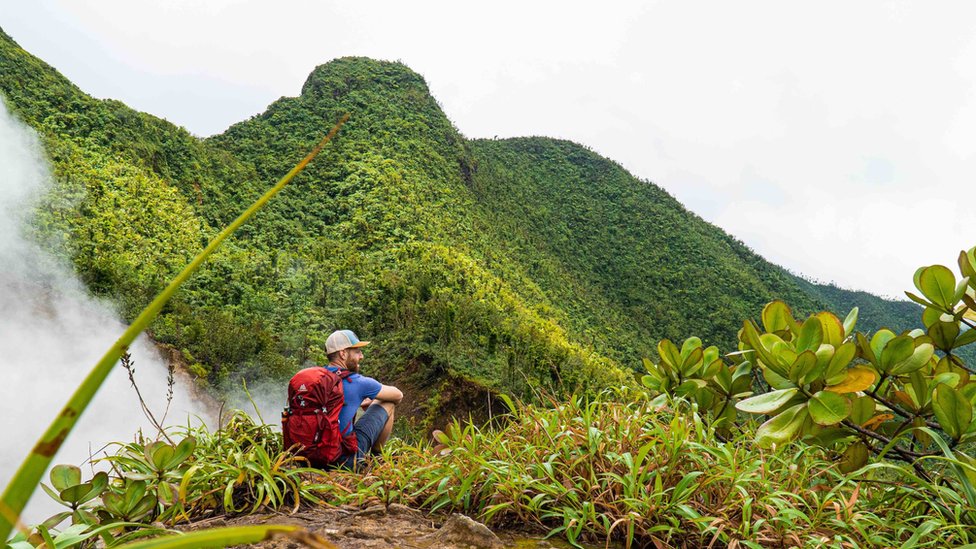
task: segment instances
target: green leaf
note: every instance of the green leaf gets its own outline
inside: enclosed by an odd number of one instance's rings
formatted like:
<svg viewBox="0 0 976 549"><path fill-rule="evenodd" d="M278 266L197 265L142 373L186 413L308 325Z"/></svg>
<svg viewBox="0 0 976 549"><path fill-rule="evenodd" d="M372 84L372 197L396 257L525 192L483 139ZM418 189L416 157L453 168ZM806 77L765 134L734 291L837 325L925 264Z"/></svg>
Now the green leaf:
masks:
<svg viewBox="0 0 976 549"><path fill-rule="evenodd" d="M662 339L657 346L659 356L663 362L667 362L669 366L676 370L677 370L682 363L682 360L676 346L668 339Z"/></svg>
<svg viewBox="0 0 976 549"><path fill-rule="evenodd" d="M816 351L824 340L824 334L822 325L819 319L814 317L810 317L802 324L799 335L795 343L795 348L797 353L801 353L805 351Z"/></svg>
<svg viewBox="0 0 976 549"><path fill-rule="evenodd" d="M823 337L822 342L827 343L837 348L842 344L845 337L845 329L842 323L834 314L825 311L817 314L816 318L820 321L822 329Z"/></svg>
<svg viewBox="0 0 976 549"><path fill-rule="evenodd" d="M866 465L870 456L870 451L864 443L860 442L855 442L848 447L843 454L839 466L840 470L845 473L851 473Z"/></svg>
<svg viewBox="0 0 976 549"><path fill-rule="evenodd" d="M973 343L976 339L976 329L967 329L962 335L957 338L955 343L955 347L961 347Z"/></svg>
<svg viewBox="0 0 976 549"><path fill-rule="evenodd" d="M682 361L686 362L686 360L691 353L695 350L702 350L702 343L699 337L692 336L686 339L683 343L682 348L680 354Z"/></svg>
<svg viewBox="0 0 976 549"><path fill-rule="evenodd" d="M59 492L67 488L81 483L81 470L77 466L64 464L60 464L53 467L49 475L50 480L53 488Z"/></svg>
<svg viewBox="0 0 976 549"><path fill-rule="evenodd" d="M934 388L932 403L933 409L941 427L952 439L957 440L969 429L973 416L972 404L961 392L945 384L939 384Z"/></svg>
<svg viewBox="0 0 976 549"><path fill-rule="evenodd" d="M771 368L762 368L762 376L772 389L783 389L794 388L795 384L787 378L783 377L778 374Z"/></svg>
<svg viewBox="0 0 976 549"><path fill-rule="evenodd" d="M807 403L804 402L791 407L765 422L757 429L756 442L760 447L769 448L774 444L781 445L792 439L808 417Z"/></svg>
<svg viewBox="0 0 976 549"><path fill-rule="evenodd" d="M921 305L926 308L933 307L933 304L929 301L909 291L905 291L906 296L913 301Z"/></svg>
<svg viewBox="0 0 976 549"><path fill-rule="evenodd" d="M968 277L972 281L976 281L976 246L967 251L961 251L958 260L958 265L963 276Z"/></svg>
<svg viewBox="0 0 976 549"><path fill-rule="evenodd" d="M918 370L927 364L934 354L934 347L928 343L922 343L916 347L910 357L892 366L889 371L892 375L904 375Z"/></svg>
<svg viewBox="0 0 976 549"><path fill-rule="evenodd" d="M863 396L856 396L851 399L851 412L850 417L851 421L858 425L862 425L873 417L876 409L876 403L874 399L867 395Z"/></svg>
<svg viewBox="0 0 976 549"><path fill-rule="evenodd" d="M903 361L913 354L915 347L915 340L911 337L907 335L902 335L889 340L885 345L880 355L879 366L882 371L888 372L893 364Z"/></svg>
<svg viewBox="0 0 976 549"><path fill-rule="evenodd" d="M173 446L165 443L152 446L151 457L151 462L155 471L166 471L166 466L175 455L176 451Z"/></svg>
<svg viewBox="0 0 976 549"><path fill-rule="evenodd" d="M922 269L918 279L917 287L927 299L945 311L951 312L955 303L954 299L956 282L954 274L947 267L940 265L934 265Z"/></svg>
<svg viewBox="0 0 976 549"><path fill-rule="evenodd" d="M116 547L119 549L193 549L214 548L254 544L280 536L289 537L301 544L317 547L321 549L335 549L334 545L302 528L296 526L274 525L262 525L258 526L239 526L207 529L174 536L157 537Z"/></svg>
<svg viewBox="0 0 976 549"><path fill-rule="evenodd" d="M857 322L859 313L859 307L854 307L849 313L843 322L843 326L845 338L850 336L853 332Z"/></svg>
<svg viewBox="0 0 976 549"><path fill-rule="evenodd" d="M928 329L927 336L931 337L936 347L946 352L950 351L954 348L956 339L959 334L960 330L959 324L952 322L940 322L933 323Z"/></svg>
<svg viewBox="0 0 976 549"><path fill-rule="evenodd" d="M757 414L765 414L770 413L780 408L791 400L797 393L799 389L793 388L774 391L754 396L736 403L735 407L742 412Z"/></svg>
<svg viewBox="0 0 976 549"><path fill-rule="evenodd" d="M683 375L688 376L697 374L701 365L703 357L703 352L700 346L691 349L684 359L681 365L681 371Z"/></svg>
<svg viewBox="0 0 976 549"><path fill-rule="evenodd" d="M857 346L852 342L847 342L837 348L829 362L824 375L827 384L833 384L841 382L846 376L846 369L856 354Z"/></svg>
<svg viewBox="0 0 976 549"><path fill-rule="evenodd" d="M870 342L870 348L876 360L872 360L871 362L880 364L880 358L884 349L888 342L895 338L896 334L890 330L886 329L882 329L875 333Z"/></svg>
<svg viewBox="0 0 976 549"><path fill-rule="evenodd" d="M827 426L834 425L844 420L851 414L852 408L850 400L845 396L829 391L818 391L809 401L809 412L814 422L820 425Z"/></svg>
<svg viewBox="0 0 976 549"><path fill-rule="evenodd" d="M764 308L761 315L762 320L765 331L770 333L788 330L796 323L791 310L787 304L780 300L776 300L767 304Z"/></svg>
<svg viewBox="0 0 976 549"><path fill-rule="evenodd" d="M802 384L802 380L816 368L818 361L817 355L812 350L806 350L797 356L790 368L790 380L798 384Z"/></svg>

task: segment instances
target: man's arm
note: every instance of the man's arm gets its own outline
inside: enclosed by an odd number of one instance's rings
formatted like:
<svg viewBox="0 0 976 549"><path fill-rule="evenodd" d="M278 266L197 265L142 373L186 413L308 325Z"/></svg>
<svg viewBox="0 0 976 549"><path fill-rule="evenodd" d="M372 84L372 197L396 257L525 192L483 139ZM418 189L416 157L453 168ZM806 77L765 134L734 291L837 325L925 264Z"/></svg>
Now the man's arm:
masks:
<svg viewBox="0 0 976 549"><path fill-rule="evenodd" d="M399 404L403 397L403 393L396 387L387 385L382 385L381 388L374 398L375 400L391 402L395 404Z"/></svg>

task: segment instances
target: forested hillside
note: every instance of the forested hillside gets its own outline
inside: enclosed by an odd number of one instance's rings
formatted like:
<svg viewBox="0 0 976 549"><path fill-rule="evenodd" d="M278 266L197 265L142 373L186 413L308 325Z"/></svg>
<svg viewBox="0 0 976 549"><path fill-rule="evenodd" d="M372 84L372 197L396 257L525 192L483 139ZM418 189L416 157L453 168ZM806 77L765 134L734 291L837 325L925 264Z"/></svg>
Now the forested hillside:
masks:
<svg viewBox="0 0 976 549"><path fill-rule="evenodd" d="M662 337L680 339L693 334L731 351L742 319L756 316L766 301L783 298L801 313L828 307L844 315L854 304L862 308L861 329L911 326L920 314L914 306L809 283L762 259L737 240L685 209L667 193L579 145L550 139L468 140L447 119L421 77L401 64L349 57L330 62L313 70L298 97L279 99L264 112L207 140L115 101L93 99L0 32L0 91L8 108L40 133L57 182L38 214L36 233L50 248L70 258L92 292L115 299L125 316L132 316L216 232L292 166L347 111L352 117L325 152L183 289L152 328L154 338L181 351L195 374L215 387L240 378L285 377L308 360L322 361L324 339L334 328L347 327L374 342L363 368L401 381L428 397L417 410L431 419L445 407L469 406L472 393L487 388L523 394L531 384L589 388L625 382Z"/></svg>

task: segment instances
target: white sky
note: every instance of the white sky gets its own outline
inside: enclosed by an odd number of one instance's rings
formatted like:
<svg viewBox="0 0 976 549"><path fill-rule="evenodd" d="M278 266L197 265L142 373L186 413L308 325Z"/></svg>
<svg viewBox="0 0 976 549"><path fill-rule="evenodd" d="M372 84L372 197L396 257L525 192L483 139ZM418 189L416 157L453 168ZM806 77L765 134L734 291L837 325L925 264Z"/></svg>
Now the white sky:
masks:
<svg viewBox="0 0 976 549"><path fill-rule="evenodd" d="M814 279L894 297L909 289L915 267L935 263L953 265L959 250L976 245L976 211L972 181L976 168L976 2L508 2L459 2L167 1L0 1L0 26L26 49L48 62L93 96L114 98L183 126L198 135L210 135L261 111L279 96L295 96L313 67L346 54L401 61L424 76L451 121L468 137L547 135L581 142L668 190L690 209L736 236L770 260Z"/></svg>

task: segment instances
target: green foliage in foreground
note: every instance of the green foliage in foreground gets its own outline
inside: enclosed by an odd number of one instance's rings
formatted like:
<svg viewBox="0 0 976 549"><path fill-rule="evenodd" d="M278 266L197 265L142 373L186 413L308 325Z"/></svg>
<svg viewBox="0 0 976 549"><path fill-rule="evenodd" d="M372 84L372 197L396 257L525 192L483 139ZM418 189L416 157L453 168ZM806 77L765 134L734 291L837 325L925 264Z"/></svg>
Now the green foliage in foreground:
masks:
<svg viewBox="0 0 976 549"><path fill-rule="evenodd" d="M852 471L866 464L871 453L913 464L923 477L929 478L921 460L946 458L955 464L954 475L972 504L976 504L976 490L971 482L976 478L976 463L968 452L976 438L976 384L971 380L975 369L959 356L960 350L976 342L976 247L958 255L959 279L944 265L920 267L913 278L919 294L907 294L925 307L920 328L899 333L883 328L872 335L856 331L857 308L844 321L825 311L798 322L787 304L776 300L762 309L762 326L748 319L740 330L738 350L724 361L716 347L703 348L700 338L687 338L680 350L668 339L659 343L660 363L646 362L649 373L642 381L654 392L692 398L722 429L733 430L738 419L735 410L768 418L757 431L756 442L764 448L801 438L839 453L843 470ZM976 524L976 515L965 518L968 524Z"/></svg>
<svg viewBox="0 0 976 549"><path fill-rule="evenodd" d="M248 513L306 505L368 505L400 503L435 512L464 512L494 527L531 527L576 542L612 539L642 547L656 542L672 546L740 543L752 547L807 546L853 546L944 547L976 540L976 528L959 517L975 508L952 484L925 483L910 466L876 465L845 475L824 450L802 444L766 449L750 444L753 426L730 439L720 437L688 401L656 402L643 390L628 389L591 399L573 398L543 406L523 405L489 429L455 421L435 447L393 442L365 476L337 471L328 473L302 468L296 458L280 449L280 435L238 413L225 428L213 433L201 427L170 433L179 443L142 442L119 445L116 454L106 459L113 466L103 494L124 494L134 485L146 486L141 497L151 502L138 522L119 526L101 538L110 545L115 537L153 534L152 520L171 525L220 514ZM64 531L102 528L120 517L106 512L112 496L83 504Z"/></svg>

